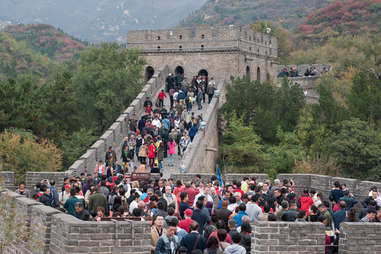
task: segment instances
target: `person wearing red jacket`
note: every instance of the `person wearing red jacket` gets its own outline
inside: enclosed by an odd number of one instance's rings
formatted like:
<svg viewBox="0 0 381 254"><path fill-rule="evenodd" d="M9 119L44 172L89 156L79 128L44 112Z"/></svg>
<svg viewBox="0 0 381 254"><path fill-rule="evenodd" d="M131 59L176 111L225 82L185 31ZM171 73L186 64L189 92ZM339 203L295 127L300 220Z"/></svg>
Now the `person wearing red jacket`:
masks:
<svg viewBox="0 0 381 254"><path fill-rule="evenodd" d="M151 141L150 145L148 147L148 155L150 168L152 169L154 165L154 161L156 156L156 148L153 142Z"/></svg>
<svg viewBox="0 0 381 254"><path fill-rule="evenodd" d="M164 103L164 98L168 98L167 97L163 89L162 89L159 94L158 96L159 104L160 107L163 107Z"/></svg>
<svg viewBox="0 0 381 254"><path fill-rule="evenodd" d="M192 215L193 215L193 211L191 209L187 209L184 211L184 215L185 219L181 220L177 226L183 229L188 233L190 233L190 224L195 221L191 219Z"/></svg>
<svg viewBox="0 0 381 254"><path fill-rule="evenodd" d="M304 189L303 192L303 193L300 197L299 195L300 206L300 210L304 210L309 216L309 210L310 206L314 203L312 198L309 194L309 193L308 189Z"/></svg>
<svg viewBox="0 0 381 254"><path fill-rule="evenodd" d="M192 207L194 202L195 196L199 193L199 189L197 189L194 182L192 182L192 185L190 183L186 183L186 184L185 188L186 187L184 191L187 193L188 197L188 202L189 206L191 206ZM195 186L192 186L193 184Z"/></svg>

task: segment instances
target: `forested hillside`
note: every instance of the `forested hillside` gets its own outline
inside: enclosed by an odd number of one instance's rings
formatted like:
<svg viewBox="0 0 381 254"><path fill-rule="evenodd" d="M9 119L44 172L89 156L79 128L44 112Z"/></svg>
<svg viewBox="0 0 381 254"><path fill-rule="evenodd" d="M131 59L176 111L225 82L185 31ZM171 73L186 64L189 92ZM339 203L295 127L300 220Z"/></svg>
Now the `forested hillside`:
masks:
<svg viewBox="0 0 381 254"><path fill-rule="evenodd" d="M57 64L46 56L41 55L40 53L28 48L25 42L19 42L6 33L0 33L0 78L2 76L10 78L15 78L21 75L30 75L34 76L38 78L43 78L48 76L57 69Z"/></svg>
<svg viewBox="0 0 381 254"><path fill-rule="evenodd" d="M272 31L279 39L281 61L285 64L327 63L333 65L333 71L323 76L317 84L320 97L319 104L307 105L301 102L303 95L299 86L283 81L282 87L278 89L272 83L260 84L244 79L236 79L232 81L234 85L228 87L227 102L224 106L224 117L228 120L224 130L220 162L226 171L251 172L265 172L275 176L276 173L315 173L374 180L381 179L381 109L379 101L381 100L381 77L380 0L339 0L320 10L311 13L300 27L288 30L273 24L260 22L250 26L254 29L261 31L268 26L273 27ZM242 94L255 100L241 100Z"/></svg>
<svg viewBox="0 0 381 254"><path fill-rule="evenodd" d="M333 0L259 0L209 0L203 6L181 22L180 26L191 26L206 23L212 25L228 25L232 24L239 25L245 25L259 21L270 21L288 28L292 28L302 23L302 19L308 16L309 13L326 6Z"/></svg>
<svg viewBox="0 0 381 254"><path fill-rule="evenodd" d="M17 41L21 41L26 43L27 47L44 55L46 55L50 58L61 62L64 61L70 60L82 50L86 47L84 43L78 40L58 29L50 25L40 24L34 25L19 25L9 26L3 31L12 37Z"/></svg>
<svg viewBox="0 0 381 254"><path fill-rule="evenodd" d="M299 32L303 35L298 38L301 39L306 39L312 42L324 42L328 39L335 37L348 35L349 36L362 35L367 34L379 38L381 34L381 0L351 0L349 1L337 1L332 3L327 7L312 13L311 13L303 24L299 26Z"/></svg>

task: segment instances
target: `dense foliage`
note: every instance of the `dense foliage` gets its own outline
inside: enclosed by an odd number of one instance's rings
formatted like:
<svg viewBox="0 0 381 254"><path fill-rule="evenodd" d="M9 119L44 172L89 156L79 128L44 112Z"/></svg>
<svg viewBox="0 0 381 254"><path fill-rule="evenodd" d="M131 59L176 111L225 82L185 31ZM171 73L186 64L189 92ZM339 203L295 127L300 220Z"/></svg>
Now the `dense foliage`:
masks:
<svg viewBox="0 0 381 254"><path fill-rule="evenodd" d="M16 180L18 183L27 171L57 171L61 169L62 163L62 153L54 144L46 140L41 140L37 143L35 139L22 137L16 133L5 131L0 134L0 171L12 171L16 173Z"/></svg>
<svg viewBox="0 0 381 254"><path fill-rule="evenodd" d="M253 172L266 172L273 176L277 173L303 172L329 174L372 180L381 180L381 132L380 118L381 82L373 72L359 72L353 76L350 90L344 98L344 103L340 103L335 99L334 91L336 79L329 75L322 78L319 85L320 98L319 104L307 105L303 104L304 99L299 87L284 81L282 87L277 89L270 84L265 83L251 82L246 79L236 79L228 89L222 117L228 120L223 137L221 161L226 171Z"/></svg>
<svg viewBox="0 0 381 254"><path fill-rule="evenodd" d="M352 36L366 33L374 35L376 37L381 35L381 21L380 17L381 13L381 0L350 0L348 1L336 1L332 3L327 7L310 14L304 24L300 25L300 29L303 33L303 39L307 39L314 42L321 42L340 35L348 35Z"/></svg>
<svg viewBox="0 0 381 254"><path fill-rule="evenodd" d="M198 10L184 20L181 24L183 26L191 26L203 24L218 25L229 25L233 24L238 25L245 25L262 20L269 21L282 25L287 28L295 27L302 23L302 19L308 16L309 13L328 5L333 0L309 0L308 2L301 0L294 0L292 1L286 0L209 0Z"/></svg>
<svg viewBox="0 0 381 254"><path fill-rule="evenodd" d="M33 50L42 54L42 55L46 55L50 58L61 62L64 61L70 60L85 48L85 44L74 38L66 34L61 30L57 29L53 26L42 24L32 24L30 25L19 25L9 26L3 31L6 33L17 41L21 41L26 43L27 47Z"/></svg>
<svg viewBox="0 0 381 254"><path fill-rule="evenodd" d="M7 77L14 78L21 75L32 75L38 78L44 78L48 76L53 72L57 70L58 64L51 60L46 56L44 56L33 50L27 47L24 42L18 42L6 33L0 33L0 78L2 74Z"/></svg>
<svg viewBox="0 0 381 254"><path fill-rule="evenodd" d="M112 123L136 96L143 86L142 73L144 61L138 57L138 52L133 50L127 50L115 44L103 44L96 48L89 48L81 53L78 65L61 65L61 70L55 74L54 78L48 80L43 83L30 77L9 78L0 80L0 131L12 128L30 130L37 138L38 144L43 145L45 139L53 141L63 153L62 158L63 168L67 168L86 151L86 150ZM62 169L61 165L57 163L57 169ZM0 163L5 161L0 155Z"/></svg>

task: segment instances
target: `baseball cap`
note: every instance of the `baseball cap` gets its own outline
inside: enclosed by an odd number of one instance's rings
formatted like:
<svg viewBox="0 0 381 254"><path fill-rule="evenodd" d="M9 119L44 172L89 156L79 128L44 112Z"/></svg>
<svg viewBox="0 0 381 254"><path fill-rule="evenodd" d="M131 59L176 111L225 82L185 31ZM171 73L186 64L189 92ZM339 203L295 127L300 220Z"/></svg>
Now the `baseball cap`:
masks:
<svg viewBox="0 0 381 254"><path fill-rule="evenodd" d="M184 212L185 215L188 216L192 216L193 215L193 211L190 209L186 209Z"/></svg>

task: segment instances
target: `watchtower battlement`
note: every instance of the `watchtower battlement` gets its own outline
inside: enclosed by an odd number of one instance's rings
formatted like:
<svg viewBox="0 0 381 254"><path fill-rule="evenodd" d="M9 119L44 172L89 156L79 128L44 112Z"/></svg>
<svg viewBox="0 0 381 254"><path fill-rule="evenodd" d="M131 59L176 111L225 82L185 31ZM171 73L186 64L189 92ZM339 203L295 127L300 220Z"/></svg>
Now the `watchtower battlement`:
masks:
<svg viewBox="0 0 381 254"><path fill-rule="evenodd" d="M157 69L164 65L168 66L171 72L182 75L190 79L202 71L202 73L208 73L218 79L230 80L230 76L237 77L247 76L252 79L263 81L276 77L278 65L278 43L276 37L266 34L256 32L250 29L249 26L218 26L200 25L202 26L191 28L179 28L160 30L147 30L129 31L127 37L127 48L139 48L141 54L147 61L146 77L147 81Z"/></svg>
<svg viewBox="0 0 381 254"><path fill-rule="evenodd" d="M278 47L277 38L263 33L256 32L246 26L218 26L212 27L208 25L203 25L193 28L180 28L157 30L146 30L130 31L127 36L127 47L130 48L136 47L141 49L142 53L146 53L162 51L162 52L175 51L204 51L227 50L238 50L264 57L278 58Z"/></svg>

